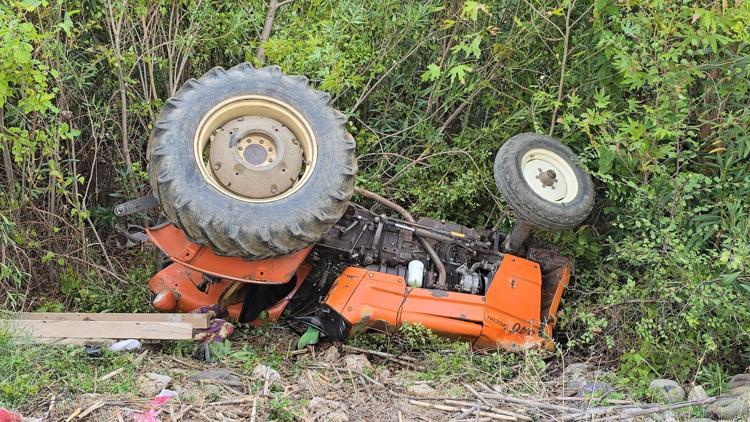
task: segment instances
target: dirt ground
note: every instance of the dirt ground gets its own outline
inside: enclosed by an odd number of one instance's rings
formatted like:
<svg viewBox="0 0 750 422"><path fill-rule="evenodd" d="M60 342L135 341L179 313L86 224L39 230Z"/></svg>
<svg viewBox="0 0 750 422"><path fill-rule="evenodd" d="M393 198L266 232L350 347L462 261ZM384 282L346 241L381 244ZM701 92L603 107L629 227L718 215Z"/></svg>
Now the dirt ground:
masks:
<svg viewBox="0 0 750 422"><path fill-rule="evenodd" d="M195 344L150 344L130 353L131 369L119 368L107 373L96 373L92 392L82 393L64 382L30 401L22 411L27 420L50 421L291 421L442 421L653 420L691 420L696 413L653 404L637 404L606 382L610 374L592 363L571 365L565 374L560 358L546 359L511 356L508 368L494 366L485 369L509 374L501 377L476 370L482 363L445 349L440 360L416 355L388 353L375 348L327 343L295 351L296 337L289 328L279 325L260 330L240 329L229 342L210 347L213 363L206 363L191 356ZM127 391L98 393L123 376L135 380ZM590 389L589 394L580 394L581 389ZM584 378L593 382L579 383Z"/></svg>

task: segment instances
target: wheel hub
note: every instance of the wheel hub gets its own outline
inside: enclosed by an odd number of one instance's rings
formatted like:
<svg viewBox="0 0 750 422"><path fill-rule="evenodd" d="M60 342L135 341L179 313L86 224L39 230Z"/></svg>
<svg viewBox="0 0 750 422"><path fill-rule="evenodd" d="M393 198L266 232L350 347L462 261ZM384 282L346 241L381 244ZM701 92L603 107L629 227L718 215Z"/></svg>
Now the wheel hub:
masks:
<svg viewBox="0 0 750 422"><path fill-rule="evenodd" d="M243 154L243 158L245 162L252 166L259 166L265 162L272 163L274 158L269 156L272 151L274 151L273 148L266 149L263 145L258 143L254 143L251 139L248 146L244 150ZM243 149L240 145L239 149Z"/></svg>
<svg viewBox="0 0 750 422"><path fill-rule="evenodd" d="M526 152L522 158L522 171L525 181L537 195L550 202L563 203L569 202L578 194L578 184L572 167L559 155L549 150L536 148Z"/></svg>
<svg viewBox="0 0 750 422"><path fill-rule="evenodd" d="M201 173L216 188L231 196L250 202L264 202L277 200L291 194L302 186L309 178L316 161L317 146L309 126L304 118L284 103L267 97L249 96L218 105L201 124L201 128L195 138L195 155L201 165Z"/></svg>
<svg viewBox="0 0 750 422"><path fill-rule="evenodd" d="M303 152L293 133L282 123L272 118L261 116L243 116L227 122L214 133L211 145L209 161L214 174L221 185L232 192L252 199L266 199L286 191L298 180L303 163Z"/></svg>

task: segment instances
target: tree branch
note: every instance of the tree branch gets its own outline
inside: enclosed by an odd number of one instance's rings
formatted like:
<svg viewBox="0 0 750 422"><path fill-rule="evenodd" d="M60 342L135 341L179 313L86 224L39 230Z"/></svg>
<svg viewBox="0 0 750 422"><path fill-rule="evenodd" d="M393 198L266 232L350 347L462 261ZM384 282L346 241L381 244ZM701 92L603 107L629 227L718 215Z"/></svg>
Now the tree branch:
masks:
<svg viewBox="0 0 750 422"><path fill-rule="evenodd" d="M258 48L256 52L256 58L262 65L265 61L265 53L263 45L270 37L276 12L282 6L294 1L296 0L285 0L280 2L277 0L270 0L264 25L260 36Z"/></svg>
<svg viewBox="0 0 750 422"><path fill-rule="evenodd" d="M3 154L3 163L4 169L7 188L7 192L14 197L15 183L12 165L12 160L10 148L10 145L7 139L3 138L2 140ZM4 120L4 109L0 106L0 136L5 131Z"/></svg>
<svg viewBox="0 0 750 422"><path fill-rule="evenodd" d="M554 108L550 125L549 136L553 134L564 90L564 80L566 69L569 50L570 34L572 26L571 21L571 16L576 0L569 0L568 7L565 18L565 23L564 44L563 55L561 63L560 75L558 89L557 99Z"/></svg>

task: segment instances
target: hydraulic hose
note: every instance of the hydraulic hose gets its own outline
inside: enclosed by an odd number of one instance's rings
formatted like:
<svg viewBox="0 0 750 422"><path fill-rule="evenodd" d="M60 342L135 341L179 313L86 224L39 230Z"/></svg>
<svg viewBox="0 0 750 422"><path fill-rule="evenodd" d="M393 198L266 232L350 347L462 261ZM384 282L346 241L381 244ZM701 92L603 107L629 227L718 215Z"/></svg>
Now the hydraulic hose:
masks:
<svg viewBox="0 0 750 422"><path fill-rule="evenodd" d="M411 223L417 223L414 218L406 209L392 201L373 192L361 188L355 187L354 192L359 195L377 202L392 209L401 215L406 220ZM444 265L432 246L421 236L416 236L435 264L438 274L437 287L444 290L447 288L446 281L446 270Z"/></svg>

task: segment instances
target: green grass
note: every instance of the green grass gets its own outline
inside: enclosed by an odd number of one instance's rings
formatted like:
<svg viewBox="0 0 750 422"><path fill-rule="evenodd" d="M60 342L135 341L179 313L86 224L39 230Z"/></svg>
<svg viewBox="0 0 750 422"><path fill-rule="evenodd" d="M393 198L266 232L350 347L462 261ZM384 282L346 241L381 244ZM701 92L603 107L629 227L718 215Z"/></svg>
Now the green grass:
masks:
<svg viewBox="0 0 750 422"><path fill-rule="evenodd" d="M60 291L68 304L67 309L73 309L83 312L154 312L150 302L151 294L148 288L148 280L156 273L151 265L132 268L127 275L125 281L109 280L98 277L92 273L81 275L69 268L60 276Z"/></svg>
<svg viewBox="0 0 750 422"><path fill-rule="evenodd" d="M32 344L23 339L12 338L6 328L0 327L0 407L15 409L21 409L32 401L46 396L52 393L67 390L72 394L91 393L125 393L133 390L135 386L135 371L136 367L135 356L131 354L116 354L105 351L102 357L89 357L81 346L53 347ZM97 383L96 379L121 367L126 369L117 376L102 383Z"/></svg>
<svg viewBox="0 0 750 422"><path fill-rule="evenodd" d="M301 418L297 415L302 413L298 410L302 407L302 404L306 405L306 403L295 402L290 398L286 396L282 396L274 395L269 402L270 413L269 415L271 420L280 421L294 421Z"/></svg>
<svg viewBox="0 0 750 422"><path fill-rule="evenodd" d="M528 368L545 364L538 354L530 353L523 356L504 351L482 352L474 351L468 342L440 337L420 324L411 324L405 323L392 335L382 333L366 333L352 338L350 345L397 354L405 353L414 356L421 356L426 371L415 373L420 380L444 380L448 377L468 377L472 379L482 379L488 382L496 382L513 376L515 367ZM525 365L518 365L519 360L524 360Z"/></svg>

